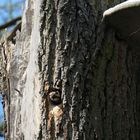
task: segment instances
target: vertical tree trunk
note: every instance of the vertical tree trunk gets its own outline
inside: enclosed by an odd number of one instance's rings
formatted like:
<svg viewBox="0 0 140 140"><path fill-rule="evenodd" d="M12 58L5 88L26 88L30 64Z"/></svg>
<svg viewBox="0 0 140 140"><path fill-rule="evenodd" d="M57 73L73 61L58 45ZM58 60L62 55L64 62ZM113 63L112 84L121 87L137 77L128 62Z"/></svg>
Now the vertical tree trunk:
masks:
<svg viewBox="0 0 140 140"><path fill-rule="evenodd" d="M106 27L102 20L103 12L108 8L123 1L118 0L102 1L94 0L27 0L23 16L21 32L17 31L16 40L15 45L10 39L2 46L6 61L5 68L8 87L5 92L7 96L4 99L5 106L6 130L5 136L7 140L60 140L58 139L67 140L123 140L139 140L140 136L140 108L140 93L139 95L140 85L139 73L140 47L133 45L128 45L126 41L118 40L115 35L115 30L110 27Z"/></svg>

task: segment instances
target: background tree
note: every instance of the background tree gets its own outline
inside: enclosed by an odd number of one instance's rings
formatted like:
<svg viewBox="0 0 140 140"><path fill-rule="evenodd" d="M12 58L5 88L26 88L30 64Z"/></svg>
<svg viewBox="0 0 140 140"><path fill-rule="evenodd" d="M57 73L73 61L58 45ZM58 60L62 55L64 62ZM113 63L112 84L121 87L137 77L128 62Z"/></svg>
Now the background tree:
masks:
<svg viewBox="0 0 140 140"><path fill-rule="evenodd" d="M23 16L21 32L17 31L16 39L16 43L11 40L6 40L7 44L2 43L2 47L4 54L4 62L6 79L3 85L6 85L4 98L7 128L5 130L5 135L6 139L15 140L26 139L24 140L68 139L77 140L75 139L98 140L138 140L140 136L139 132L140 128L139 91L139 66L140 48L135 45L128 44L126 40L117 38L115 29L105 25L103 21L103 12L110 7L121 2L120 0L101 1L95 0L34 0L27 0Z"/></svg>
<svg viewBox="0 0 140 140"><path fill-rule="evenodd" d="M11 29L12 31L14 26L20 19L21 21L21 17L20 17L22 12L24 0L16 1L18 0L7 0L3 1L1 0L0 3L0 40L2 35L5 36L6 33L7 35L7 32L11 32ZM3 133L2 130L3 132L3 127L4 115L2 107L2 99L1 94L4 94L2 89L2 85L1 83L0 88L0 131L1 137ZM3 79L3 67L2 68L1 66L3 66L2 64L1 47L0 49L0 84L1 82L2 84Z"/></svg>

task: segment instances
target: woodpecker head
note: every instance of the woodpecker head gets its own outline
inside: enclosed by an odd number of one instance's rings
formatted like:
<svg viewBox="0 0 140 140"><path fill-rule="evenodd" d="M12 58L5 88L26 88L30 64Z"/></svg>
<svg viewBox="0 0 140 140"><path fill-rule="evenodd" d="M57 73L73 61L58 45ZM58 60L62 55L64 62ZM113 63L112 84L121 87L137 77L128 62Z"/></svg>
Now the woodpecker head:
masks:
<svg viewBox="0 0 140 140"><path fill-rule="evenodd" d="M55 84L54 85L54 86L51 85L47 82L45 82L44 89L45 92L48 97L49 100L52 105L58 105L62 103L61 94L62 90L61 92L62 88L62 81L61 80L57 80Z"/></svg>
<svg viewBox="0 0 140 140"><path fill-rule="evenodd" d="M50 102L54 105L58 105L61 104L62 100L61 99L61 91L57 89L55 89L49 93L49 98Z"/></svg>

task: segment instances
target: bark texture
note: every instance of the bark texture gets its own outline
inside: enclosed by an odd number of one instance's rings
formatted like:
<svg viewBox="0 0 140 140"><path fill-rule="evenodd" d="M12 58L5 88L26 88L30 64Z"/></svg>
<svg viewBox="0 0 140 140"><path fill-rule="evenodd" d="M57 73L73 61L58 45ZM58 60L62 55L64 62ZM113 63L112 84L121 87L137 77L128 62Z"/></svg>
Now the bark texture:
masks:
<svg viewBox="0 0 140 140"><path fill-rule="evenodd" d="M3 99L5 106L5 134L6 140L93 140L140 140L140 130L140 81L139 75L140 67L140 48L132 42L128 45L126 41L117 39L115 30L105 25L102 19L103 12L110 7L124 1L116 0L33 0L27 0L24 13L22 20L22 27L21 32L17 31L16 39L16 43L6 40L1 49L4 54L3 61L6 82L2 82L6 84L6 90L2 89L5 94ZM52 91L60 93L59 104L51 100L50 96Z"/></svg>

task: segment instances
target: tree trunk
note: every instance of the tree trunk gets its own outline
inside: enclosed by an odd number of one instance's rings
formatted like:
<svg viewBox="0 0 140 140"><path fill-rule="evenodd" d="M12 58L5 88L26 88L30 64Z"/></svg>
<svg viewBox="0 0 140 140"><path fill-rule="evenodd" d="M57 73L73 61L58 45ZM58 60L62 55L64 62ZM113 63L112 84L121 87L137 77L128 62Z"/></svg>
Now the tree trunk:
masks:
<svg viewBox="0 0 140 140"><path fill-rule="evenodd" d="M113 28L106 26L102 19L103 12L110 7L123 1L121 0L112 0L108 1L100 0L27 0L22 20L22 25L21 32L17 30L16 39L16 43L12 40L6 40L2 46L4 69L6 79L3 83L6 87L3 94L5 117L5 139L8 140L92 140L140 140L140 93L140 76L140 47L135 45L129 45L125 40L119 40L116 36L116 32Z"/></svg>

